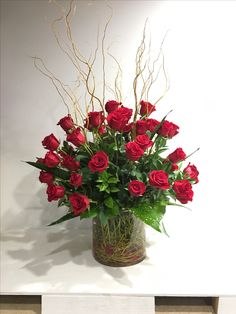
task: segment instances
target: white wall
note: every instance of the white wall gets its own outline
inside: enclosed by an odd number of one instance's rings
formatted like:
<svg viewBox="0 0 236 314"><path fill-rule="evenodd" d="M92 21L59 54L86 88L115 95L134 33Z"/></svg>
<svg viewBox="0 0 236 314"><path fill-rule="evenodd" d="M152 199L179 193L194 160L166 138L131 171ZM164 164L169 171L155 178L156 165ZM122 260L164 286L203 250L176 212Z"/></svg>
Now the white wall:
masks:
<svg viewBox="0 0 236 314"><path fill-rule="evenodd" d="M157 117L161 117L170 109L175 109L170 118L180 126L180 133L171 143L172 148L182 146L188 154L200 145L201 150L190 159L200 169L200 184L195 186L195 195L191 212L177 207L168 209L166 217L166 227L172 237L188 239L188 245L197 245L206 241L212 249L227 241L229 247L235 245L236 229L235 230L236 207L234 203L236 170L234 158L235 134L235 109L236 97L235 93L236 53L235 35L236 23L236 1L111 1L114 13L106 42L114 42L115 50L126 73L125 83L128 84L131 78L135 50L139 43L145 19L149 16L149 23L154 44L158 47L166 31L170 29L164 47L166 65L171 85L170 91L158 108ZM72 69L63 54L59 52L49 28L47 22L56 16L55 8L46 1L1 1L1 183L1 229L42 227L63 212L47 202L44 188L38 181L38 171L20 161L25 160L34 160L35 156L41 156L45 153L41 146L41 140L52 132L62 138L63 134L56 124L60 118L66 114L63 104L48 80L35 70L29 55L42 56L49 66L67 81L72 80ZM103 24L109 15L109 10L103 1L81 1L79 7L79 17L74 26L79 31L82 47L94 47L94 36L98 23ZM222 245L221 250L225 250L226 246ZM157 93L161 92L158 84Z"/></svg>

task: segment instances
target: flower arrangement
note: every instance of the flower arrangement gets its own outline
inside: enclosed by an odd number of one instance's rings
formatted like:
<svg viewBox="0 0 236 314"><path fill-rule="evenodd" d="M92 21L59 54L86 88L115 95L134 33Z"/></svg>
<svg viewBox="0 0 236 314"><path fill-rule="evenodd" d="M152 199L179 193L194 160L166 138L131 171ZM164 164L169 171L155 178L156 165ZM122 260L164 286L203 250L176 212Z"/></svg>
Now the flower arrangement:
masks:
<svg viewBox="0 0 236 314"><path fill-rule="evenodd" d="M192 154L187 155L181 147L177 148L173 151L168 152L167 142L179 133L179 126L167 119L168 114L161 119L151 117L168 88L167 83L165 91L157 100L149 101L149 94L162 68L167 82L162 45L158 57L151 61L150 51L151 43L146 44L146 22L144 28L142 40L137 50L135 60L135 75L132 83L134 95L134 99L132 108L122 102L121 81L122 72L120 64L110 52L105 53L105 41L107 28L110 20L105 25L101 40L102 84L102 96L98 96L94 68L99 48L98 44L92 57L86 58L76 44L71 27L71 20L75 8L72 0L68 11L62 8L61 17L52 22L53 33L60 48L66 55L75 67L78 79L76 89L81 88L86 92L83 106L73 89L63 82L50 71L41 58L33 57L36 68L51 80L67 108L68 113L57 123L65 133L65 139L61 142L53 133L42 139L42 145L47 151L43 158L38 158L36 162L26 162L40 170L39 181L47 185L46 191L49 202L57 201L59 206L63 206L68 209L63 216L49 225L55 225L71 219L78 219L93 218L99 228L95 230L94 246L96 247L95 257L103 256L103 263L109 264L105 256L109 255L109 261L118 266L130 265L143 259L145 255L141 244L144 240L143 232L136 229L134 240L132 234L139 222L143 222L160 232L165 232L162 220L168 205L174 205L183 206L193 199L193 185L198 183L198 171L196 166L186 161ZM117 68L113 89L106 79L106 57L112 58ZM67 44L65 38L61 39L59 32L56 26L61 21L65 21ZM113 93L112 101L105 96L107 90ZM155 69L161 55L163 59L158 71ZM101 235L106 238L102 243L97 244L97 240ZM69 108L71 103L73 108L73 116ZM113 216L115 220L109 224Z"/></svg>
<svg viewBox="0 0 236 314"><path fill-rule="evenodd" d="M118 215L121 211L129 209L140 219L160 232L160 224L167 205L173 205L176 200L184 205L193 199L192 185L198 182L198 172L197 167L188 163L182 171L181 164L188 157L182 148L178 148L165 157L161 155L167 150L166 142L178 134L180 128L175 123L168 121L165 117L160 121L149 117L157 108L149 102L141 100L136 120L132 118L133 110L124 106L116 100L108 100L105 105L104 111L90 111L83 125L76 125L70 114L64 117L57 124L65 131L66 139L61 143L52 133L43 139L42 144L47 151L44 157L39 159L35 162L27 162L41 170L39 178L40 182L47 184L48 201L58 201L58 206L68 206L68 213L53 224L59 223L75 217L85 218L98 216L104 225L110 217ZM88 138L88 133L92 135L92 142Z"/></svg>

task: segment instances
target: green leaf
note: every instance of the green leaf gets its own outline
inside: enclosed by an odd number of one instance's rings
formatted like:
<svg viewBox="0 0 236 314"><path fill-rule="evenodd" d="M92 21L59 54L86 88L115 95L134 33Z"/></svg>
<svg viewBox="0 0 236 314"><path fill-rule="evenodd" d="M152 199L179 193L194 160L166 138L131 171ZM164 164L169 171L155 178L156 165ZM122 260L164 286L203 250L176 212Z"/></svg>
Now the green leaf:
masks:
<svg viewBox="0 0 236 314"><path fill-rule="evenodd" d="M68 142L67 141L63 141L63 149L66 153L70 153L71 152L71 148Z"/></svg>
<svg viewBox="0 0 236 314"><path fill-rule="evenodd" d="M81 220L87 218L92 218L97 216L98 212L97 208L95 207L89 209L88 210L81 214L80 213L80 218Z"/></svg>
<svg viewBox="0 0 236 314"><path fill-rule="evenodd" d="M59 199L58 204L57 206L60 207L64 205L65 200L66 199L63 198Z"/></svg>
<svg viewBox="0 0 236 314"><path fill-rule="evenodd" d="M167 236L168 238L169 236L169 235L166 230L163 222L161 222L160 225L161 232Z"/></svg>
<svg viewBox="0 0 236 314"><path fill-rule="evenodd" d="M104 171L100 173L99 172L98 179L97 181L100 182L107 182L108 178L112 175L109 174L105 171Z"/></svg>
<svg viewBox="0 0 236 314"><path fill-rule="evenodd" d="M119 192L121 190L118 188L114 187L110 187L110 192L115 193L115 192Z"/></svg>
<svg viewBox="0 0 236 314"><path fill-rule="evenodd" d="M162 232L161 225L161 221L165 213L165 209L166 207L157 202L152 204L144 202L140 203L136 206L130 209L133 212L135 216L151 227L160 232Z"/></svg>
<svg viewBox="0 0 236 314"><path fill-rule="evenodd" d="M49 224L48 226L52 226L63 222L74 218L77 217L72 213L67 213L67 214L63 216L57 220Z"/></svg>
<svg viewBox="0 0 236 314"><path fill-rule="evenodd" d="M103 192L101 191L106 191L108 187L108 185L106 184L100 184L102 185L97 185L97 187L99 188L99 192L100 191Z"/></svg>
<svg viewBox="0 0 236 314"><path fill-rule="evenodd" d="M81 168L81 172L83 179L83 183L87 183L90 179L93 174L91 172L89 168L85 167L83 168Z"/></svg>
<svg viewBox="0 0 236 314"><path fill-rule="evenodd" d="M119 169L119 166L115 165L113 162L109 161L109 167L110 165L117 169Z"/></svg>
<svg viewBox="0 0 236 314"><path fill-rule="evenodd" d="M108 218L107 214L106 216L103 210L99 212L98 216L102 225L103 225L107 224L109 216Z"/></svg>
<svg viewBox="0 0 236 314"><path fill-rule="evenodd" d="M75 159L77 161L79 161L83 159L88 159L90 158L86 155L84 154L80 154L76 156Z"/></svg>
<svg viewBox="0 0 236 314"><path fill-rule="evenodd" d="M108 183L118 183L119 181L119 179L115 177L111 177L108 179Z"/></svg>
<svg viewBox="0 0 236 314"><path fill-rule="evenodd" d="M139 180L142 180L143 179L143 175L142 174L139 170L135 169L131 171L131 175L135 177Z"/></svg>
<svg viewBox="0 0 236 314"><path fill-rule="evenodd" d="M112 197L108 197L108 198L104 200L104 204L109 208L113 208L114 204Z"/></svg>
<svg viewBox="0 0 236 314"><path fill-rule="evenodd" d="M109 217L118 215L120 211L118 204L115 202L113 202L113 206L111 209L110 207L107 213L109 214Z"/></svg>
<svg viewBox="0 0 236 314"><path fill-rule="evenodd" d="M60 178L64 180L68 180L70 177L70 172L64 170L59 168L50 168L46 166L43 164L35 162L25 162L32 166L45 171L48 172L53 173L55 177L56 177Z"/></svg>
<svg viewBox="0 0 236 314"><path fill-rule="evenodd" d="M165 147L158 149L158 154L160 154L168 149L168 147Z"/></svg>
<svg viewBox="0 0 236 314"><path fill-rule="evenodd" d="M182 180L183 179L183 175L180 171L177 173L176 180Z"/></svg>

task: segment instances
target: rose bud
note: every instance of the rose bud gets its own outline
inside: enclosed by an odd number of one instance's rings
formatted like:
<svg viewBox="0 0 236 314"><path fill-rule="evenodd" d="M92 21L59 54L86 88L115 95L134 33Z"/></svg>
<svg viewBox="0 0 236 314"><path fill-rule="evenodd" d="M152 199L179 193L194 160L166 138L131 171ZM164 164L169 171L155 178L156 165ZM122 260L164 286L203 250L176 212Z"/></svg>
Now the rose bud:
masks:
<svg viewBox="0 0 236 314"><path fill-rule="evenodd" d="M148 129L147 122L144 120L138 120L136 123L136 133L139 135L145 134Z"/></svg>
<svg viewBox="0 0 236 314"><path fill-rule="evenodd" d="M140 181L136 180L131 181L128 185L128 189L131 195L137 197L137 196L141 196L145 193L146 189L146 187L144 183Z"/></svg>
<svg viewBox="0 0 236 314"><path fill-rule="evenodd" d="M182 204L186 204L188 201L192 201L193 197L193 193L194 194L192 190L192 186L188 180L176 180L173 185L173 189L176 195L176 197Z"/></svg>
<svg viewBox="0 0 236 314"><path fill-rule="evenodd" d="M41 183L52 184L54 179L54 177L52 173L43 171L40 171L39 180Z"/></svg>
<svg viewBox="0 0 236 314"><path fill-rule="evenodd" d="M60 163L60 159L59 156L51 151L50 151L48 152L47 152L44 159L44 163L47 167L52 168L56 167Z"/></svg>
<svg viewBox="0 0 236 314"><path fill-rule="evenodd" d="M90 203L89 198L88 200L87 196L80 194L75 192L69 196L69 201L72 207L74 215L76 216L84 212L85 212L88 207Z"/></svg>
<svg viewBox="0 0 236 314"><path fill-rule="evenodd" d="M72 133L71 133L67 135L67 141L71 142L73 144L78 147L81 145L83 145L86 141L86 140L85 136L81 133L80 128L75 129Z"/></svg>
<svg viewBox="0 0 236 314"><path fill-rule="evenodd" d="M106 169L108 168L109 164L109 160L108 156L105 152L101 151L100 151L95 154L94 154L88 164L88 168L92 171L90 172L102 172Z"/></svg>
<svg viewBox="0 0 236 314"><path fill-rule="evenodd" d="M118 108L121 104L121 102L118 102L114 100L109 100L105 105L105 109L108 113L112 112L117 109L118 109Z"/></svg>
<svg viewBox="0 0 236 314"><path fill-rule="evenodd" d="M71 115L69 115L65 117L60 120L57 124L58 125L60 125L65 132L66 130L66 132L74 127L74 122L72 118L71 119Z"/></svg>
<svg viewBox="0 0 236 314"><path fill-rule="evenodd" d="M150 185L156 187L154 188L165 190L170 188L170 185L168 181L168 175L165 171L161 170L154 170L150 172L148 176L149 178L149 183Z"/></svg>
<svg viewBox="0 0 236 314"><path fill-rule="evenodd" d="M90 130L99 126L104 122L105 118L102 111L97 112L95 111L93 112L89 112L88 115L88 119L86 119L86 122L85 127L89 129Z"/></svg>
<svg viewBox="0 0 236 314"><path fill-rule="evenodd" d="M55 185L49 185L46 192L48 195L48 201L50 202L54 200L57 200L63 197L65 193L65 188L63 186Z"/></svg>
<svg viewBox="0 0 236 314"><path fill-rule="evenodd" d="M134 161L136 161L144 154L144 150L135 142L130 142L126 144L125 145L126 155L127 159Z"/></svg>
<svg viewBox="0 0 236 314"><path fill-rule="evenodd" d="M189 177L191 179L195 180L195 183L198 183L199 181L198 177L199 173L195 165L190 165L190 162L187 167L183 170L183 174L184 173L186 178Z"/></svg>
<svg viewBox="0 0 236 314"><path fill-rule="evenodd" d="M152 142L147 134L143 134L145 135L138 135L135 140L136 143L145 151L145 150L153 145L153 140Z"/></svg>
<svg viewBox="0 0 236 314"><path fill-rule="evenodd" d="M64 167L70 170L71 171L76 171L80 166L80 162L75 160L74 158L69 155L65 155L63 158L63 160L61 164Z"/></svg>
<svg viewBox="0 0 236 314"><path fill-rule="evenodd" d="M148 116L153 112L156 110L154 105L153 105L149 102L143 101L143 99L140 103L141 105L140 112L141 116Z"/></svg>
<svg viewBox="0 0 236 314"><path fill-rule="evenodd" d="M179 127L173 123L166 120L162 123L162 124L160 128L158 129L157 133L163 137L171 138L180 132L178 132Z"/></svg>
<svg viewBox="0 0 236 314"><path fill-rule="evenodd" d="M46 136L42 142L42 144L44 147L45 148L52 151L57 150L58 146L59 148L60 143L56 137L55 138L54 134L50 134L49 136Z"/></svg>
<svg viewBox="0 0 236 314"><path fill-rule="evenodd" d="M106 129L105 125L101 125L98 129L98 133L101 135L106 133Z"/></svg>
<svg viewBox="0 0 236 314"><path fill-rule="evenodd" d="M175 171L179 169L178 165L174 163L173 164L172 162L170 171Z"/></svg>
<svg viewBox="0 0 236 314"><path fill-rule="evenodd" d="M185 159L186 158L186 154L184 152L182 148L177 148L176 150L167 156L167 159L173 163L177 163Z"/></svg>
<svg viewBox="0 0 236 314"><path fill-rule="evenodd" d="M82 176L80 174L73 172L70 177L70 184L76 187L80 187L82 184Z"/></svg>
<svg viewBox="0 0 236 314"><path fill-rule="evenodd" d="M154 132L157 127L160 123L160 122L155 119L148 118L150 119L146 119L147 127L147 128L150 132Z"/></svg>

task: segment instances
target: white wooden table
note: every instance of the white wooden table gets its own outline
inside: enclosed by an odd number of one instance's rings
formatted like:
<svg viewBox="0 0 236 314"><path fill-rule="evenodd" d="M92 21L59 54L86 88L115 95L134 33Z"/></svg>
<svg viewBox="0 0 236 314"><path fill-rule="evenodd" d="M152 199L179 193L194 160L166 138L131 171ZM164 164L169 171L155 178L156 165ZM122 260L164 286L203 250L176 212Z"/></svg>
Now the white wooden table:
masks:
<svg viewBox="0 0 236 314"><path fill-rule="evenodd" d="M188 241L166 237L147 227L147 258L141 263L134 266L122 268L115 268L102 265L93 259L91 251L91 231L79 229L66 230L65 228L52 227L21 231L5 232L1 235L1 276L0 293L8 295L42 295L42 314L54 313L53 309L57 308L57 314L94 313L95 308L97 314L111 313L118 314L122 313L149 314L154 313L154 296L194 296L219 297L218 314L236 314L236 259L228 259L225 255L225 264L218 258L219 252L215 250L206 242L194 243L190 247Z"/></svg>

